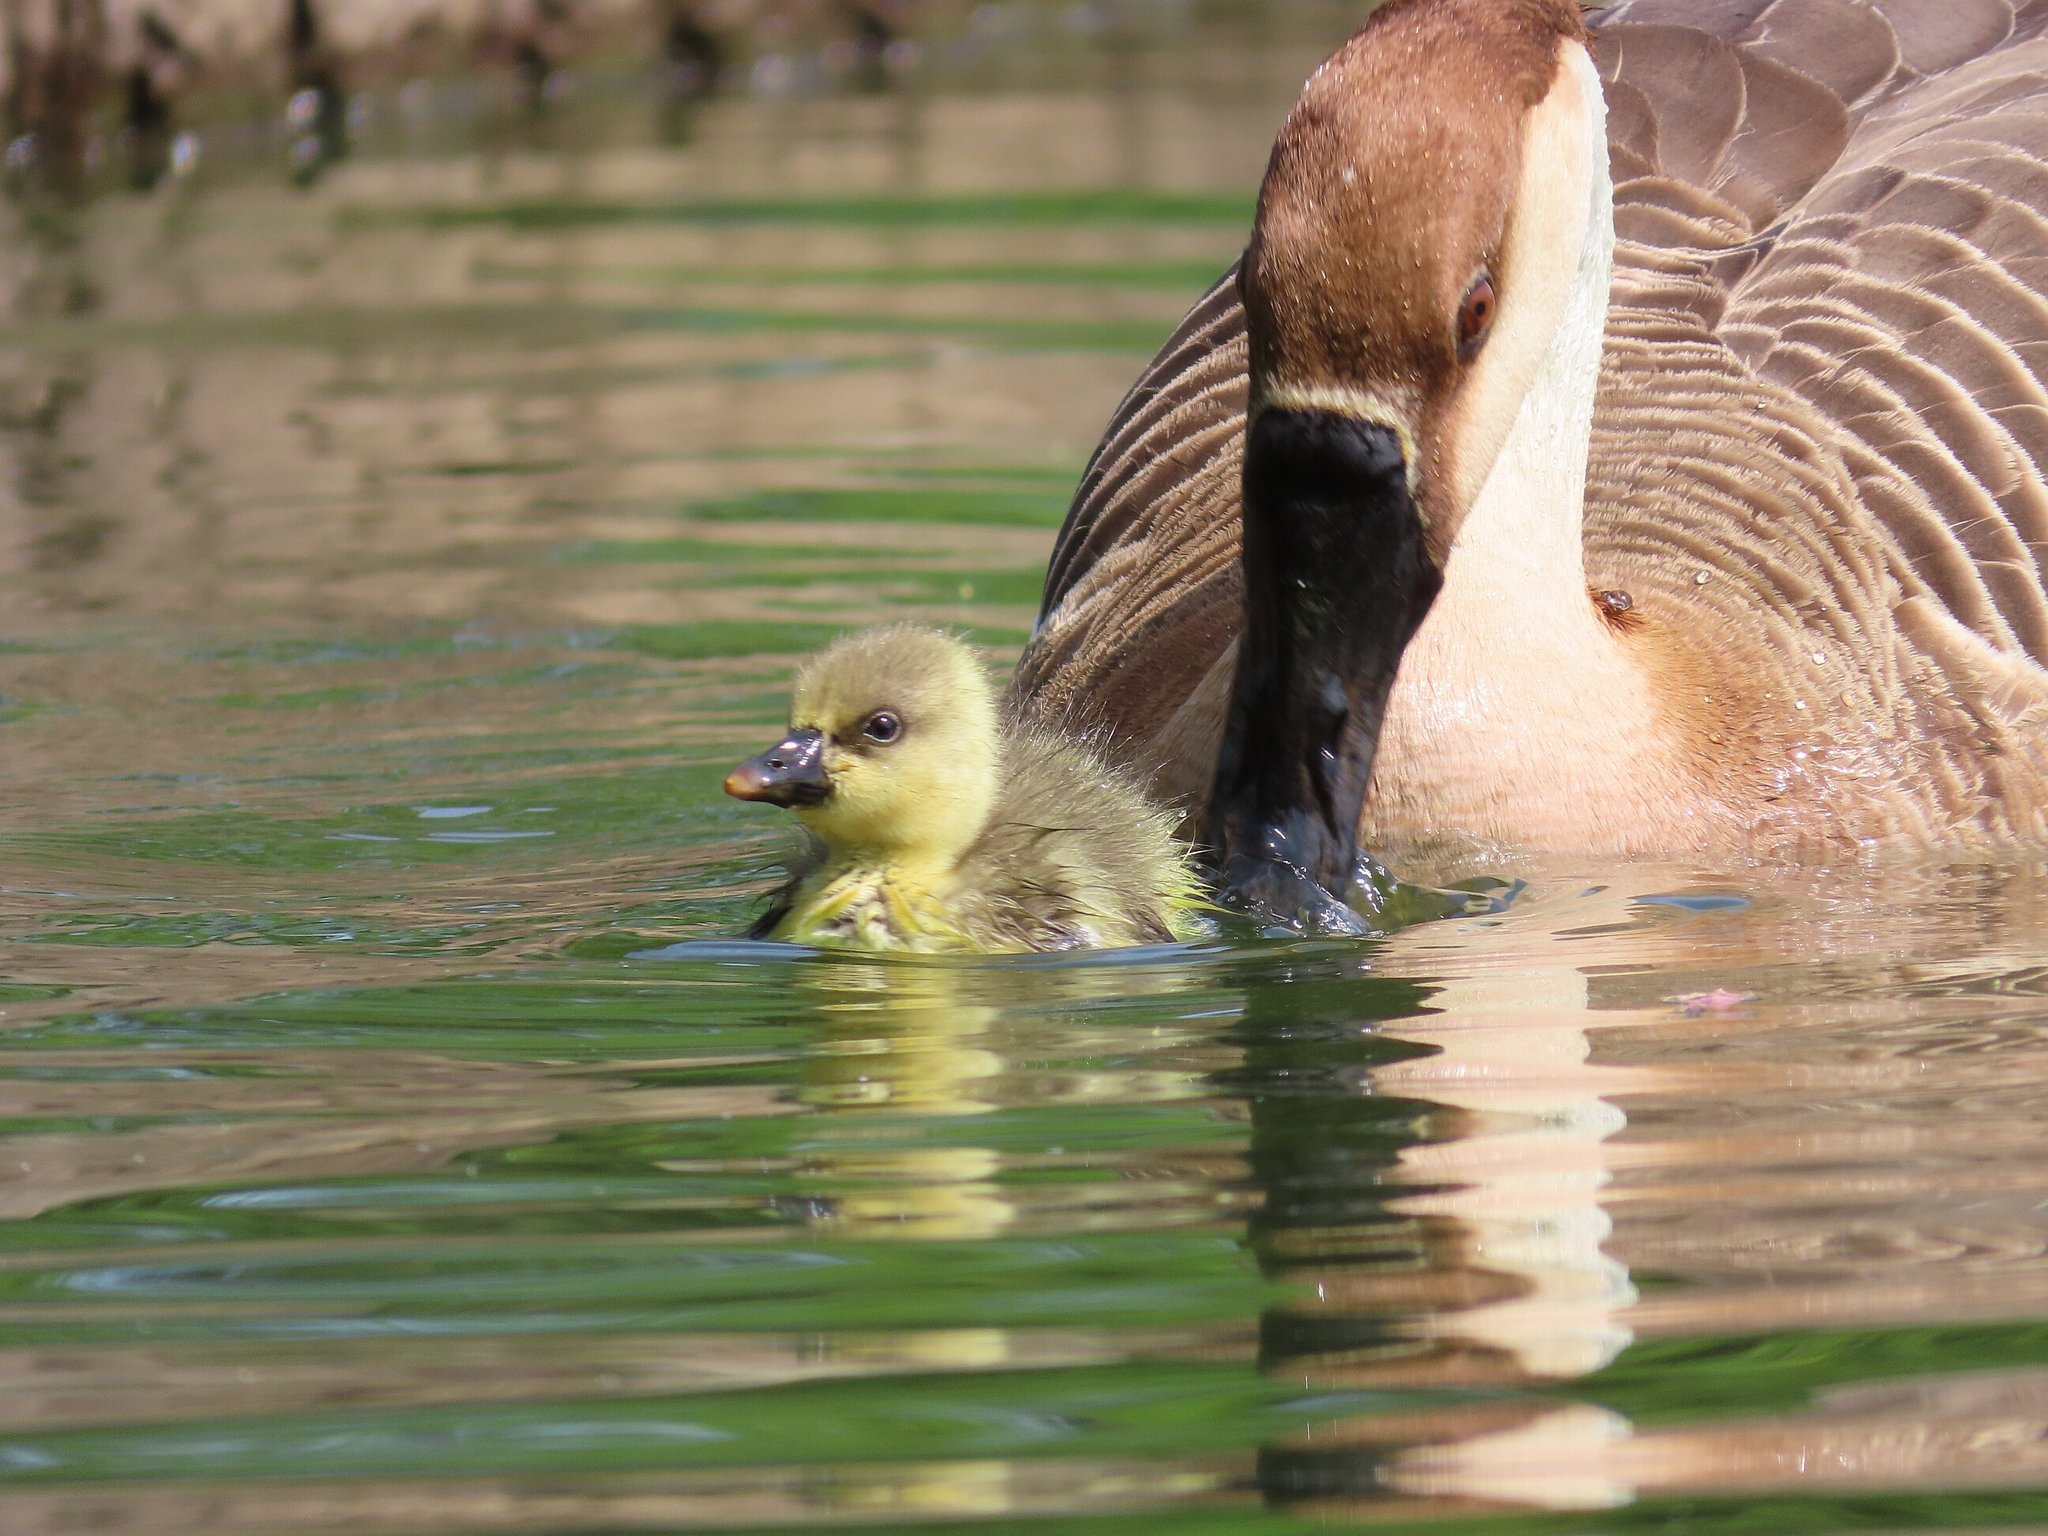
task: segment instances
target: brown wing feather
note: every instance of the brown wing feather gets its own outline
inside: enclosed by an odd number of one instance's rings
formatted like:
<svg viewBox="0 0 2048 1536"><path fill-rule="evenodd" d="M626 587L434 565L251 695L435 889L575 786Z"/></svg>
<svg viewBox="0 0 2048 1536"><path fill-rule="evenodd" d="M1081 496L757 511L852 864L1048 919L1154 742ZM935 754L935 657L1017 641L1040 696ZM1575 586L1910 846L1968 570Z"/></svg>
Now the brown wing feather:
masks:
<svg viewBox="0 0 2048 1536"><path fill-rule="evenodd" d="M1162 470L1172 467L1174 443L1208 423L1242 417L1245 367L1240 350L1244 331L1234 265L1197 302L1125 396L1083 474L1073 505L1055 544L1044 595L1048 607L1063 597L1078 575L1106 549L1125 540L1127 519L1142 514Z"/></svg>
<svg viewBox="0 0 2048 1536"><path fill-rule="evenodd" d="M1832 92L1840 102L1852 107L1865 101L1897 75L1902 59L1898 38L1889 23L1862 0L1807 0L1802 5L1766 7L1770 14L1757 17L1749 29L1748 52L1795 68Z"/></svg>
<svg viewBox="0 0 2048 1536"><path fill-rule="evenodd" d="M1055 545L1039 628L1012 682L1012 697L1029 700L1035 713L1083 732L1112 727L1122 747L1151 741L1231 640L1239 623L1237 514L1248 369L1234 267L1205 295L1127 394L1089 466Z"/></svg>
<svg viewBox="0 0 2048 1536"><path fill-rule="evenodd" d="M1657 584L1702 567L1751 573L1722 600L1781 608L1787 622L1898 628L1953 671L1970 638L2022 664L2048 660L2048 607L2041 554L2048 540L2048 169L2048 0L1629 0L1593 17L1607 96L1620 247L1589 482L1586 535L1589 575ZM1234 286L1226 280L1207 293L1114 417L1060 536L1039 630L1017 674L1019 695L1113 720L1132 741L1149 742L1226 652L1237 626L1236 552L1245 355ZM1874 657L1869 686L1881 694L1920 662ZM1993 689L2013 686L1997 659L1968 660ZM1753 432L1730 433L1731 411L1768 437L1765 476Z"/></svg>
<svg viewBox="0 0 2048 1536"><path fill-rule="evenodd" d="M1949 63L1948 75L1903 86L1868 112L1841 156L1844 170L1818 184L1793 210L1773 250L1734 286L1719 333L1758 378L1800 393L1834 429L1860 496L1899 544L1911 573L1955 616L1993 646L2048 661L2048 609L2041 556L2048 547L2048 410L2047 287L2048 213L2048 40L2036 36L2017 35L2009 6L1971 5L1956 10L1959 34L2003 45L1959 62L1935 45L1946 37L1919 9L1889 10L1905 61Z"/></svg>

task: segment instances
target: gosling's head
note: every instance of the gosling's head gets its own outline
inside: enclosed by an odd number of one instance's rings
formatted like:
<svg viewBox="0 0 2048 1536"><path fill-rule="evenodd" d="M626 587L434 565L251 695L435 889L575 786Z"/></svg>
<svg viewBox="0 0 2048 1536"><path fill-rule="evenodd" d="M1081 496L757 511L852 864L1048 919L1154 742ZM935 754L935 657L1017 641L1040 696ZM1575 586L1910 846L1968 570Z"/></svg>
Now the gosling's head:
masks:
<svg viewBox="0 0 2048 1536"><path fill-rule="evenodd" d="M940 631L916 625L862 631L838 640L804 665L793 686L789 733L781 742L737 767L725 782L727 794L791 808L829 847L944 861L956 857L981 833L993 803L999 766L996 698L989 677L968 645Z"/></svg>

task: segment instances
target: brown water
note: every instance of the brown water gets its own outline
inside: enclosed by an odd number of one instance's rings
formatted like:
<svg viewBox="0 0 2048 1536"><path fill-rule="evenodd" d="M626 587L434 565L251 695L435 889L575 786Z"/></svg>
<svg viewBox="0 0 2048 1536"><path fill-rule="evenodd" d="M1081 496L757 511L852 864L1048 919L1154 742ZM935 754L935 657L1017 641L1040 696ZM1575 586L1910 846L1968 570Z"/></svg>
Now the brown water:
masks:
<svg viewBox="0 0 2048 1536"><path fill-rule="evenodd" d="M0 1530L152 1533L693 1531L809 1527L1266 1533L1372 1524L1432 1533L2048 1530L2048 923L2033 862L1833 869L1458 867L1468 909L1373 942L1248 942L1053 961L883 963L738 943L782 828L716 793L725 766L766 737L792 655L849 623L916 613L1015 648L1072 478L1139 363L1240 241L1267 137L1340 15L1181 28L1089 59L1071 86L941 79L890 97L714 103L666 144L625 104L561 126L552 146L386 146L300 196L232 164L156 195L16 220L4 274L17 314L0 345Z"/></svg>

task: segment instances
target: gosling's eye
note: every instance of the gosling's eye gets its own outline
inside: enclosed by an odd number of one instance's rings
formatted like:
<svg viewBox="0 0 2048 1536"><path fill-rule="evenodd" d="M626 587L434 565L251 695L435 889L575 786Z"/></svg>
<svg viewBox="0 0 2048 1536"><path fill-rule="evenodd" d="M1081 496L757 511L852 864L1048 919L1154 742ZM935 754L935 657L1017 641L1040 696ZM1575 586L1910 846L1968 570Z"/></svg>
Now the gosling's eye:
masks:
<svg viewBox="0 0 2048 1536"><path fill-rule="evenodd" d="M1468 360L1475 355L1483 343L1495 316L1497 303L1493 281L1489 273L1482 270L1469 287L1461 303L1458 319L1459 353L1461 360Z"/></svg>
<svg viewBox="0 0 2048 1536"><path fill-rule="evenodd" d="M880 711L869 717L862 727L862 734L869 741L882 745L888 745L899 739L903 731L903 723L897 715L888 711Z"/></svg>

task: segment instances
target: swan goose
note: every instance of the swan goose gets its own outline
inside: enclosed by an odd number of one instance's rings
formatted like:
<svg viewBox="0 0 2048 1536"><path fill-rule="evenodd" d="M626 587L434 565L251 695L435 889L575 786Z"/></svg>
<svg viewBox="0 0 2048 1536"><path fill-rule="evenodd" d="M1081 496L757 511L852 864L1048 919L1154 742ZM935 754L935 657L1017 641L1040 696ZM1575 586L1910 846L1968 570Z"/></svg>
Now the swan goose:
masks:
<svg viewBox="0 0 2048 1536"><path fill-rule="evenodd" d="M1279 860L1341 889L1356 848L1486 847L1622 855L1705 850L1785 856L1878 841L1933 845L2038 838L2048 826L2048 601L2040 558L2048 521L2048 4L2041 0L1633 0L1583 22L1571 0L1392 0L1310 80L1275 144L1246 256L1193 310L1121 404L1083 480L1052 559L1043 612L1012 689L1042 712L1104 722L1225 859Z"/></svg>

